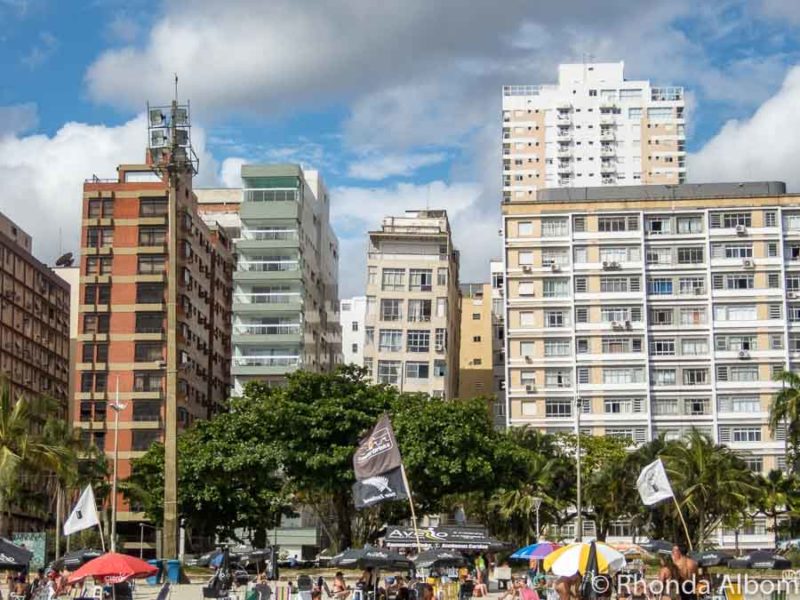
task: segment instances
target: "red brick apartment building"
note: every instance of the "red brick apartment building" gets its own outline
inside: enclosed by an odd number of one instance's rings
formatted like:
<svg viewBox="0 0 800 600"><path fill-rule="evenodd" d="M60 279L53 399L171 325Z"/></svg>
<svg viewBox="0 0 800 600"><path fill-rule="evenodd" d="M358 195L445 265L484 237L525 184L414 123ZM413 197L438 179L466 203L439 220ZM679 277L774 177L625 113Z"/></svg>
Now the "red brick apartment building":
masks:
<svg viewBox="0 0 800 600"><path fill-rule="evenodd" d="M119 165L117 180L88 180L84 183L81 244L80 311L73 422L85 438L113 457L115 416L112 406L118 385L120 402L126 406L119 414L119 481L130 476L131 460L143 454L155 441L163 441L165 433L165 401L167 397L167 286L177 285L177 376L175 386L178 428L212 416L228 396L230 387L231 333L232 246L224 231L200 219L190 179L177 190L177 256L168 255L168 184L149 165ZM118 547L123 550L138 551L142 514L118 496ZM154 552L155 531L145 527L145 554ZM178 281L168 281L172 261L177 261Z"/></svg>

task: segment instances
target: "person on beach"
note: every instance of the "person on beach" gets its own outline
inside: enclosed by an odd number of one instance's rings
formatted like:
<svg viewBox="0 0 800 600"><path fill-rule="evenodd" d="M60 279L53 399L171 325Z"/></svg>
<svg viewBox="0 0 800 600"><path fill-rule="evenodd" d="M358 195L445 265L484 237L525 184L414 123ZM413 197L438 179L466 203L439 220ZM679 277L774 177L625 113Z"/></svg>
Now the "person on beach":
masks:
<svg viewBox="0 0 800 600"><path fill-rule="evenodd" d="M681 600L693 600L696 598L695 589L698 572L698 563L686 555L684 549L678 545L674 545L672 549L672 559L675 569L675 573L678 584L679 593Z"/></svg>

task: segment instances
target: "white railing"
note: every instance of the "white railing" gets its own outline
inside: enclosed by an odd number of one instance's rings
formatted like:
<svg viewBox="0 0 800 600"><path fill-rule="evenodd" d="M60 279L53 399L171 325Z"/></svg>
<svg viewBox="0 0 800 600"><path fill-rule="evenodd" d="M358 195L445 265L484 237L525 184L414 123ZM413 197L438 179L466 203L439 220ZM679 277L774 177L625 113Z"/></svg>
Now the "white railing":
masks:
<svg viewBox="0 0 800 600"><path fill-rule="evenodd" d="M260 261L246 260L240 260L237 265L237 269L241 271L271 272L272 271L294 271L299 269L299 261L295 260L264 260Z"/></svg>
<svg viewBox="0 0 800 600"><path fill-rule="evenodd" d="M239 335L279 335L298 334L302 331L300 323L284 323L282 324L235 324L233 328L233 333Z"/></svg>
<svg viewBox="0 0 800 600"><path fill-rule="evenodd" d="M675 101L683 98L683 87L655 87L651 89L651 99L654 101Z"/></svg>
<svg viewBox="0 0 800 600"><path fill-rule="evenodd" d="M270 293L234 293L233 303L274 304L286 304L300 301L300 292L272 292Z"/></svg>
<svg viewBox="0 0 800 600"><path fill-rule="evenodd" d="M282 201L297 201L298 197L298 192L294 189L244 189L244 202L259 202Z"/></svg>
<svg viewBox="0 0 800 600"><path fill-rule="evenodd" d="M267 355L261 356L253 355L251 356L235 356L233 359L234 366L263 366L267 367L274 366L300 366L300 356L289 356Z"/></svg>
<svg viewBox="0 0 800 600"><path fill-rule="evenodd" d="M266 241L273 240L298 240L297 230L293 229L241 229L241 239Z"/></svg>

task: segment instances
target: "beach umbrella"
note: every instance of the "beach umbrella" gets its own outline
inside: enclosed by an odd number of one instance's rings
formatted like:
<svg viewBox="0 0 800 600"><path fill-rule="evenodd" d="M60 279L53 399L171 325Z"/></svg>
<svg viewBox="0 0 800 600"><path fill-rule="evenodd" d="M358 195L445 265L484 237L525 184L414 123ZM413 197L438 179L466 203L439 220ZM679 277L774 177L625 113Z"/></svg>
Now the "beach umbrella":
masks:
<svg viewBox="0 0 800 600"><path fill-rule="evenodd" d="M726 552L718 550L708 550L704 551L698 551L690 552L688 556L696 562L701 567L727 566L729 562L733 559L732 555Z"/></svg>
<svg viewBox="0 0 800 600"><path fill-rule="evenodd" d="M421 553L413 560L417 568L450 567L457 567L466 566L468 562L464 555L458 551L443 549L431 549Z"/></svg>
<svg viewBox="0 0 800 600"><path fill-rule="evenodd" d="M142 560L132 556L116 553L107 553L86 563L68 577L68 583L74 583L79 582L88 577L103 581L107 583L120 583L133 578L140 578L152 576L158 574L158 568Z"/></svg>
<svg viewBox="0 0 800 600"><path fill-rule="evenodd" d="M544 560L544 570L559 576L571 576L577 573L584 574L590 566L589 561L593 544L595 548L597 565L597 573L612 574L627 564L624 556L618 551L603 542L582 542L567 545L549 554Z"/></svg>
<svg viewBox="0 0 800 600"><path fill-rule="evenodd" d="M671 554L674 543L666 540L653 540L641 544L641 547L653 554L667 555Z"/></svg>
<svg viewBox="0 0 800 600"><path fill-rule="evenodd" d="M27 568L34 554L24 547L16 544L5 538L0 538L0 569L23 570Z"/></svg>
<svg viewBox="0 0 800 600"><path fill-rule="evenodd" d="M759 551L757 550L738 558L733 559L728 562L728 567L732 569L776 569L778 570L791 568L791 562L783 556L778 555L773 551Z"/></svg>
<svg viewBox="0 0 800 600"><path fill-rule="evenodd" d="M100 550L85 548L68 552L56 560L51 563L51 569L59 571L64 568L70 571L75 571L84 564L100 556L104 553Z"/></svg>
<svg viewBox="0 0 800 600"><path fill-rule="evenodd" d="M615 544L610 544L613 548L621 552L624 556L629 557L639 556L643 557L650 556L651 553L638 544L628 543L613 543Z"/></svg>
<svg viewBox="0 0 800 600"><path fill-rule="evenodd" d="M383 548L375 548L368 545L360 549L349 549L334 557L331 561L331 565L338 567L349 568L358 568L363 569L370 567L384 569L411 569L413 565L412 561L396 552Z"/></svg>
<svg viewBox="0 0 800 600"><path fill-rule="evenodd" d="M548 542L538 542L519 549L508 558L516 560L543 559L549 554L561 547L561 545L559 544Z"/></svg>

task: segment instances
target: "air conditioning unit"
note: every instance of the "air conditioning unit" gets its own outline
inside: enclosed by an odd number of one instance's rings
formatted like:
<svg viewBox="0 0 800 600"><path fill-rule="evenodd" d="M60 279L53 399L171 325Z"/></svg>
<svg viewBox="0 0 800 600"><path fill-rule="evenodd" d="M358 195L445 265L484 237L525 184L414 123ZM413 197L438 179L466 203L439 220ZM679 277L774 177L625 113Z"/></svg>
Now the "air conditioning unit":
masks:
<svg viewBox="0 0 800 600"><path fill-rule="evenodd" d="M617 269L621 268L621 266L619 262L613 261L609 263L609 268L612 269Z"/></svg>
<svg viewBox="0 0 800 600"><path fill-rule="evenodd" d="M747 230L746 226L742 225L736 225L735 230L737 235L746 235L747 231Z"/></svg>
<svg viewBox="0 0 800 600"><path fill-rule="evenodd" d="M532 267L528 265L523 265L522 268L523 272L528 273L529 273L532 271Z"/></svg>
<svg viewBox="0 0 800 600"><path fill-rule="evenodd" d="M798 298L798 293L796 292L787 292L787 298L794 299Z"/></svg>
<svg viewBox="0 0 800 600"><path fill-rule="evenodd" d="M616 321L612 321L611 324L612 329L621 329L624 327L623 323L618 322Z"/></svg>
<svg viewBox="0 0 800 600"><path fill-rule="evenodd" d="M627 322L626 320L624 324L626 329L632 329L632 322L628 320Z"/></svg>
<svg viewBox="0 0 800 600"><path fill-rule="evenodd" d="M750 352L747 350L740 350L737 356L741 359L746 359L750 358Z"/></svg>
<svg viewBox="0 0 800 600"><path fill-rule="evenodd" d="M531 393L535 392L535 386L530 384L526 384L528 385L525 385L525 389L526 393Z"/></svg>
<svg viewBox="0 0 800 600"><path fill-rule="evenodd" d="M694 288L694 294L697 295L703 295L704 291L704 289L702 288Z"/></svg>
<svg viewBox="0 0 800 600"><path fill-rule="evenodd" d="M438 344L435 346L435 350L438 352L444 352L445 349L443 344Z"/></svg>
<svg viewBox="0 0 800 600"><path fill-rule="evenodd" d="M561 267L560 265L553 263L555 264L551 264L551 271L554 272L561 272Z"/></svg>
<svg viewBox="0 0 800 600"><path fill-rule="evenodd" d="M754 268L755 264L753 260L751 259L744 259L743 262L743 266L746 268Z"/></svg>
<svg viewBox="0 0 800 600"><path fill-rule="evenodd" d="M531 363L532 361L532 357L528 355L527 354L524 358L526 362Z"/></svg>
<svg viewBox="0 0 800 600"><path fill-rule="evenodd" d="M604 269L608 269L609 267L609 261L603 261L602 264L602 268Z"/></svg>

